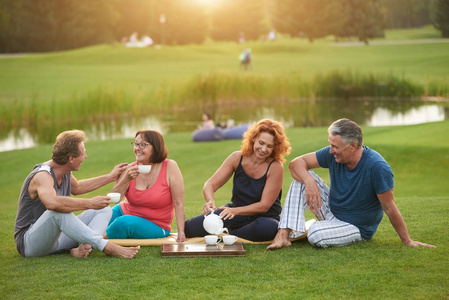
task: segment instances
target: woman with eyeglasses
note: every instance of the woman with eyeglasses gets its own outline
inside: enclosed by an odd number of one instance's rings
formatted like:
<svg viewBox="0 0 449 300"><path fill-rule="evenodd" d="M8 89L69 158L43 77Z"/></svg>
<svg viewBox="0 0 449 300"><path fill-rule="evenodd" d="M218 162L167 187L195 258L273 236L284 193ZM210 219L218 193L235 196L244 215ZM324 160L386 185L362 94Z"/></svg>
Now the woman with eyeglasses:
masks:
<svg viewBox="0 0 449 300"><path fill-rule="evenodd" d="M204 216L212 212L223 218L224 226L228 229L229 233L251 241L268 241L273 239L277 233L281 210L281 201L283 177L283 169L284 157L290 153L291 149L284 127L280 122L266 119L255 123L244 133L240 151L236 151L230 154L214 174L204 183L203 192L205 200L201 214L186 221L185 230L187 237L201 237L208 234L203 226ZM229 181L233 177L232 197L230 203L217 207L214 196L215 192Z"/></svg>
<svg viewBox="0 0 449 300"><path fill-rule="evenodd" d="M167 158L168 154L164 139L159 132L152 130L139 130L135 136L135 141L131 143L136 159L120 176L112 190L121 194L121 198L125 195L125 200L113 207L113 213L105 235L108 239L124 239L128 238L139 239L147 239L162 238L168 236L172 230L171 226L175 212L178 232L177 243L185 242L184 224L185 220L184 201L184 190L182 174L176 162ZM146 173L139 172L138 165L151 165L150 172Z"/></svg>

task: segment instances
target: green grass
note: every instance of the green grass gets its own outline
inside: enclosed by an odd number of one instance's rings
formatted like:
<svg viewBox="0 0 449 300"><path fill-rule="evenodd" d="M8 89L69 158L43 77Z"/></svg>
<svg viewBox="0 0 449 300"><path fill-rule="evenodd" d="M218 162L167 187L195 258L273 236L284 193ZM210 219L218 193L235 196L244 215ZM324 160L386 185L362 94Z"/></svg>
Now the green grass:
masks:
<svg viewBox="0 0 449 300"><path fill-rule="evenodd" d="M403 29L387 30L385 33L385 40L390 41L395 40L393 41L402 40L412 40L433 39L437 39L441 38L441 32L434 29L433 25L427 25L429 26L424 26L420 28L415 28L412 30L407 29Z"/></svg>
<svg viewBox="0 0 449 300"><path fill-rule="evenodd" d="M133 260L109 258L95 250L87 259L75 259L66 254L37 258L21 258L14 248L13 231L18 196L22 182L35 163L49 160L51 145L43 145L35 148L0 153L0 210L1 242L0 294L2 299L31 299L39 297L48 299L105 298L219 299L299 299L303 298L346 299L447 299L449 295L447 220L449 213L449 187L447 180L449 161L449 121L418 125L394 127L363 127L365 144L378 151L389 161L395 174L395 190L396 202L407 224L412 239L435 244L438 248L409 248L402 245L386 216L381 224L378 231L371 241L341 248L315 249L304 240L296 242L290 247L275 251L265 251L266 245L246 245L247 254L246 258L161 258L161 247L144 247ZM199 213L203 202L202 185L232 151L239 149L240 142L235 140L207 143L193 143L189 133L170 133L165 136L169 151L169 157L177 161L183 174L185 183L185 207L188 218ZM88 157L75 175L79 180L109 172L116 163L134 161L128 138L104 141L88 141L86 145ZM284 198L291 180L287 165L294 157L327 145L326 127L313 128L291 128L286 131L294 149L284 168ZM227 183L216 195L217 204L224 204L230 199L231 185ZM104 194L111 190L109 185L90 195ZM326 170L319 170L319 174L328 182Z"/></svg>
<svg viewBox="0 0 449 300"><path fill-rule="evenodd" d="M213 72L238 72L238 56L244 46L253 49L254 74L267 75L275 75L297 72L306 78L336 70L343 71L347 70L391 74L405 77L422 84L432 81L442 81L448 79L449 58L447 54L449 48L449 44L425 44L354 47L335 47L333 40L325 39L310 43L304 39L287 39L283 38L274 43L251 42L243 46L235 43L207 43L203 45L177 46L169 46L161 48L127 49L120 45L101 45L80 49L54 53L37 54L25 57L9 58L0 59L0 97L19 99L36 95L48 97L71 97L75 94L82 95L101 86L113 89L121 89L135 92L154 89L167 82L174 83L189 79L198 74L204 75ZM387 38L390 33L396 39L404 38L413 39L420 35L435 35L435 30L429 26L422 29L403 31L387 31Z"/></svg>

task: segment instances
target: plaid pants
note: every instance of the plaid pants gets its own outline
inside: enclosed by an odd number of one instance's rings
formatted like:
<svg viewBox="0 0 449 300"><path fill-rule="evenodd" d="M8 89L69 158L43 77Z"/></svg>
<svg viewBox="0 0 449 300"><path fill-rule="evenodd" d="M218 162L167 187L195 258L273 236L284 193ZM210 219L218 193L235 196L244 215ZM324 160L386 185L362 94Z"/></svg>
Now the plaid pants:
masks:
<svg viewBox="0 0 449 300"><path fill-rule="evenodd" d="M351 224L337 219L332 213L329 206L329 188L321 178L312 171L309 172L315 180L320 190L322 204L320 210L315 212L318 222L311 224L308 233L308 241L313 245L319 247L323 247L342 246L363 241L358 228ZM289 237L293 238L298 237L307 231L304 213L308 207L305 195L305 185L298 181L293 180L289 190L282 210L281 219L279 224L279 228L287 228L292 230Z"/></svg>

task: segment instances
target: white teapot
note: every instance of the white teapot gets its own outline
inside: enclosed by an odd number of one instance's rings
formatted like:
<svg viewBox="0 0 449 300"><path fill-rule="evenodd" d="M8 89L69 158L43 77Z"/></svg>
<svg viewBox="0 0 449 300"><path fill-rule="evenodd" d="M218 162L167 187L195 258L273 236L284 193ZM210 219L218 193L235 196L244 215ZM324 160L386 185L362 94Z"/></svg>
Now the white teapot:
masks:
<svg viewBox="0 0 449 300"><path fill-rule="evenodd" d="M206 231L210 234L220 235L221 234L225 231L227 231L227 228L223 228L224 224L222 218L218 215L217 215L212 212L210 214L206 215L203 222L203 226Z"/></svg>

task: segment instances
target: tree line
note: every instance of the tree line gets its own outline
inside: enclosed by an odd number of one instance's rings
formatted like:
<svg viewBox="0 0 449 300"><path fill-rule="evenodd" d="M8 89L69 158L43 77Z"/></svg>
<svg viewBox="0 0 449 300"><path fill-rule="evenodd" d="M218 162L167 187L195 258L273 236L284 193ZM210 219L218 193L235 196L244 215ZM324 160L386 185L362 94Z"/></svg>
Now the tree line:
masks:
<svg viewBox="0 0 449 300"><path fill-rule="evenodd" d="M207 38L217 41L236 41L239 37L248 40L262 39L271 29L295 37L300 36L312 40L332 34L337 38L354 37L367 43L369 39L383 36L385 28L399 28L416 27L432 23L441 31L443 36L449 37L449 0L218 0L207 6L196 0L22 0L0 0L0 52L36 52L65 50L103 43L117 42L135 32L148 35L158 44L183 45L181 44L201 43Z"/></svg>

